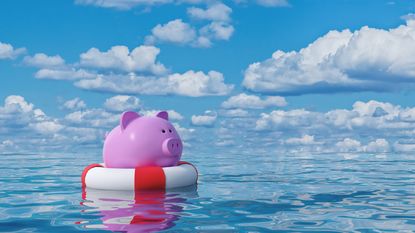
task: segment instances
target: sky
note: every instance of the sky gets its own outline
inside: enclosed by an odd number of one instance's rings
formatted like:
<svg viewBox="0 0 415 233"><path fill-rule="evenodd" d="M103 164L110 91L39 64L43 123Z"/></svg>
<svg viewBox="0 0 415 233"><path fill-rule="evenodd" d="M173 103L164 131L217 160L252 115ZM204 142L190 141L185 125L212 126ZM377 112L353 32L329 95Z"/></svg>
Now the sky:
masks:
<svg viewBox="0 0 415 233"><path fill-rule="evenodd" d="M170 118L184 140L186 153L276 154L281 153L349 153L353 152L374 153L415 152L415 92L415 28L414 1L315 0L311 1L279 0L244 0L226 1L204 0L114 0L32 1L6 0L0 2L0 153L31 152L87 152L100 153L105 133L117 125L122 111L132 110L144 115L154 115L161 110L168 110Z"/></svg>

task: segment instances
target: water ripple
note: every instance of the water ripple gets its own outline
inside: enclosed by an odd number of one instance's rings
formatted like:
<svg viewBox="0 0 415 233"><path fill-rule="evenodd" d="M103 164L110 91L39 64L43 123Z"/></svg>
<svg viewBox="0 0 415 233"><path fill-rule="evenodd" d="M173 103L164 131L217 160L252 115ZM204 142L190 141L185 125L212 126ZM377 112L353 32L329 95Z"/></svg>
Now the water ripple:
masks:
<svg viewBox="0 0 415 233"><path fill-rule="evenodd" d="M233 154L209 156L205 155L194 156L191 160L200 169L199 186L162 193L142 193L138 195L128 192L85 190L83 199L79 175L85 165L99 161L100 155L55 154L49 155L23 154L5 154L0 156L1 167L0 172L0 232L72 232L77 231L100 232L110 231L135 232L151 232L155 231L172 232L300 232L308 231L323 232L379 232L390 231L394 232L413 231L415 224L415 156L404 154L385 154L381 156L365 154L335 154L286 156L282 155L241 157Z"/></svg>

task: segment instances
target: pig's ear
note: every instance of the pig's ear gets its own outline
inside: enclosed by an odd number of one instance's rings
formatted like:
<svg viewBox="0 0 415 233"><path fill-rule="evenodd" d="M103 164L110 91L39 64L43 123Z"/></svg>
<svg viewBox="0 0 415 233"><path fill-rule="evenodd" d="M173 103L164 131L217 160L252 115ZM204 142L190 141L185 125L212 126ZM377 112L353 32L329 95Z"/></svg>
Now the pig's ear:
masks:
<svg viewBox="0 0 415 233"><path fill-rule="evenodd" d="M120 126L123 131L128 125L130 123L135 119L140 117L140 115L138 113L130 111L127 111L122 113L120 121Z"/></svg>
<svg viewBox="0 0 415 233"><path fill-rule="evenodd" d="M168 112L164 111L160 111L162 112L159 112L156 116L166 120L168 121Z"/></svg>

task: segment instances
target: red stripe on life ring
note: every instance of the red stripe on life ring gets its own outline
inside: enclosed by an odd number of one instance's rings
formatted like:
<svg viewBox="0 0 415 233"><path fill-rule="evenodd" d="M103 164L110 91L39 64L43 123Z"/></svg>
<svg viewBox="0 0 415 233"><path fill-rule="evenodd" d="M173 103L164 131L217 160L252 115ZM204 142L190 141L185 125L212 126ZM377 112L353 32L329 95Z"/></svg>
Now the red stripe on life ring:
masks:
<svg viewBox="0 0 415 233"><path fill-rule="evenodd" d="M147 224L156 223L160 223L166 220L167 219L161 218L149 218L144 216L138 215L134 215L133 219L130 222L130 224Z"/></svg>
<svg viewBox="0 0 415 233"><path fill-rule="evenodd" d="M82 186L82 188L85 188L86 186L85 179L87 174L90 169L97 167L104 167L100 164L92 164L88 166L83 170L81 178Z"/></svg>
<svg viewBox="0 0 415 233"><path fill-rule="evenodd" d="M191 165L195 170L197 174L196 181L197 184L199 175L197 168L192 164L188 162L184 161L179 161L178 165L177 166L183 165L184 164Z"/></svg>
<svg viewBox="0 0 415 233"><path fill-rule="evenodd" d="M149 191L145 190L143 191L137 190L136 189L134 198L135 204L140 204L140 205L144 204L149 205L160 205L165 202L164 201L166 197L165 196L165 190L157 190Z"/></svg>
<svg viewBox="0 0 415 233"><path fill-rule="evenodd" d="M138 168L135 168L135 172L134 183L135 190L164 190L166 186L166 178L163 170L162 167L142 167Z"/></svg>

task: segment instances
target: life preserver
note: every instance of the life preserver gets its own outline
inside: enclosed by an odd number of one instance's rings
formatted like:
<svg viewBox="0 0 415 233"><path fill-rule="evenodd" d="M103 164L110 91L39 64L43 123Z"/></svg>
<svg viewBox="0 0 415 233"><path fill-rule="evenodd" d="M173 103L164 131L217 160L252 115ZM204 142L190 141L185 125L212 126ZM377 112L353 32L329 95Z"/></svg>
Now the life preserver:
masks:
<svg viewBox="0 0 415 233"><path fill-rule="evenodd" d="M176 188L189 186L197 183L198 175L197 169L192 164L182 161L177 166L171 167L144 167L132 169L118 168L106 168L101 164L91 164L85 168L82 174L82 186L95 189L116 190L160 190Z"/></svg>

